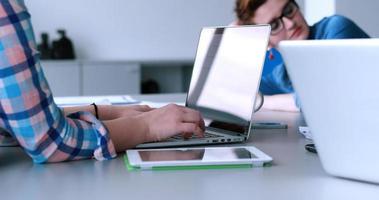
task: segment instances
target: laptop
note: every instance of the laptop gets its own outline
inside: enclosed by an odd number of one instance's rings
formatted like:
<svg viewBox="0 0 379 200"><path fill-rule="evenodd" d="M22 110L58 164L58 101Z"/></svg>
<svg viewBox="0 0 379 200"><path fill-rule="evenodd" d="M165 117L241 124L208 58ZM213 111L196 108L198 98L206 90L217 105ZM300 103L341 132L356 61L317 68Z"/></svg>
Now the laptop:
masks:
<svg viewBox="0 0 379 200"><path fill-rule="evenodd" d="M187 94L186 106L200 111L205 120L206 125L205 138L199 138L193 137L185 140L180 134L176 136L163 141L140 144L137 148L165 147L176 146L201 145L218 143L229 143L242 142L246 141L251 133L252 118L255 101L259 86L270 34L270 25L250 25L252 26L218 27L209 27L203 28L201 32L191 78L189 90Z"/></svg>
<svg viewBox="0 0 379 200"><path fill-rule="evenodd" d="M332 175L346 178L379 183L379 127L379 83L378 79L379 67L377 60L379 53L379 39L349 39L347 40L290 41L280 43L279 49L284 59L290 77L293 82L295 90L299 97L302 111L312 134L322 165L326 172Z"/></svg>

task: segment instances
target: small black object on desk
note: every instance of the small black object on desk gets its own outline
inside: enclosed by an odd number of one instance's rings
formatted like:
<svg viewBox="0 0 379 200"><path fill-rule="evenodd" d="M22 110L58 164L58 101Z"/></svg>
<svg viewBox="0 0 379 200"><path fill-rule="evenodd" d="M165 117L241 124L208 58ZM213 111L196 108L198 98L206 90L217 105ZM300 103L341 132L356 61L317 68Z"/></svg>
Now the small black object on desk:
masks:
<svg viewBox="0 0 379 200"><path fill-rule="evenodd" d="M305 147L306 150L312 153L316 153L317 155L317 151L316 148L314 144L306 144Z"/></svg>

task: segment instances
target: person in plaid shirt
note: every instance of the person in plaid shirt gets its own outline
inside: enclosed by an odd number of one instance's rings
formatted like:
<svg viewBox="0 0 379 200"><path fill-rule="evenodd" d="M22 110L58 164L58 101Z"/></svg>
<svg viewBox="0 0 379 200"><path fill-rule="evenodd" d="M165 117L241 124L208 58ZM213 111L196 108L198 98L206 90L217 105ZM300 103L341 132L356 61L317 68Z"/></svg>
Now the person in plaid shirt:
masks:
<svg viewBox="0 0 379 200"><path fill-rule="evenodd" d="M179 133L193 133L202 137L204 133L204 120L198 111L172 104L158 109L153 109L147 106L97 106L98 119L94 115L96 111L93 105L60 109L54 102L51 91L41 68L29 14L23 0L0 0L0 145L6 146L18 143L32 159L36 163L56 162L89 158L93 157L99 160L107 160L115 157L117 152L122 152L141 143L165 139Z"/></svg>

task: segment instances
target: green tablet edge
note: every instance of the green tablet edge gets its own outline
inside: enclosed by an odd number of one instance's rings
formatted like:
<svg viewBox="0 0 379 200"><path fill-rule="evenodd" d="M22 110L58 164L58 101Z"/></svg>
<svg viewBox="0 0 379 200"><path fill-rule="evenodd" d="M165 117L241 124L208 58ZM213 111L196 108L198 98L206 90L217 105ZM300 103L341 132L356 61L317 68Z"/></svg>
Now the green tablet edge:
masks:
<svg viewBox="0 0 379 200"><path fill-rule="evenodd" d="M251 164L238 164L234 165L206 165L186 166L168 166L154 167L150 170L156 171L175 170L199 170L218 169L232 169L251 168L255 167ZM125 155L123 157L126 168L129 171L138 171L143 170L139 167L135 167L130 164L127 154L123 154ZM271 166L271 163L267 163L263 166L266 167Z"/></svg>

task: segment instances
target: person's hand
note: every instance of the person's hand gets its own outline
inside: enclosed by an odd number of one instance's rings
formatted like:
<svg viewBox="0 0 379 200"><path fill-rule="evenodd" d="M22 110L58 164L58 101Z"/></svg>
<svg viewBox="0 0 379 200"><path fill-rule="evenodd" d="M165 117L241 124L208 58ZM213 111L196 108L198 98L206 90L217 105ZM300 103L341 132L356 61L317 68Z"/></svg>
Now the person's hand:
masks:
<svg viewBox="0 0 379 200"><path fill-rule="evenodd" d="M205 128L204 121L200 113L200 112L181 106L173 104L169 104L169 105L156 109L146 112L141 113L138 117L141 117L143 122L145 122L148 129L146 134L146 138L147 142L154 141L159 141L178 134L183 134L188 137L193 134L203 138Z"/></svg>

